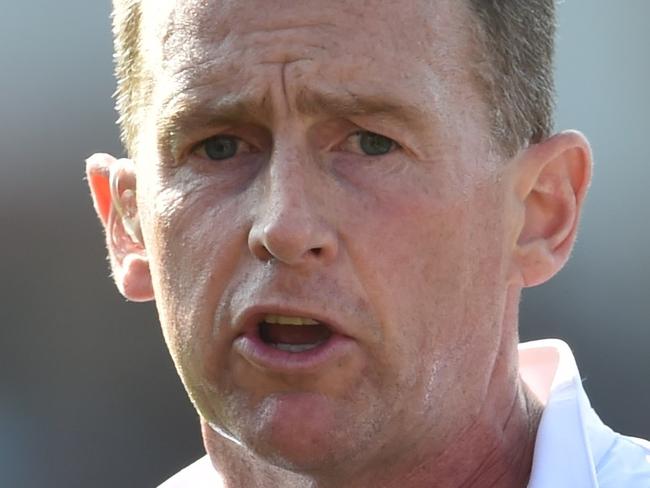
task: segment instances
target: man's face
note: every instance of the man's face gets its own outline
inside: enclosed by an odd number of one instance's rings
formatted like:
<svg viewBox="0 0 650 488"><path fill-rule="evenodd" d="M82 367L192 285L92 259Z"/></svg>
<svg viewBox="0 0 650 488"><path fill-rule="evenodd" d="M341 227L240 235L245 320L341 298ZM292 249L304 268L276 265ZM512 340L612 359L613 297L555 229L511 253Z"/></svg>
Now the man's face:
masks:
<svg viewBox="0 0 650 488"><path fill-rule="evenodd" d="M424 436L442 448L476 416L487 390L501 334L502 315L510 297L507 284L513 236L508 211L506 164L491 155L487 111L473 75L472 19L462 1L226 1L144 1L144 54L153 78L153 92L136 159L139 211L165 338L184 383L201 416L216 430L227 432L261 456L296 469L313 469L409 448L413 438ZM307 325L272 324L277 315L306 318Z"/></svg>

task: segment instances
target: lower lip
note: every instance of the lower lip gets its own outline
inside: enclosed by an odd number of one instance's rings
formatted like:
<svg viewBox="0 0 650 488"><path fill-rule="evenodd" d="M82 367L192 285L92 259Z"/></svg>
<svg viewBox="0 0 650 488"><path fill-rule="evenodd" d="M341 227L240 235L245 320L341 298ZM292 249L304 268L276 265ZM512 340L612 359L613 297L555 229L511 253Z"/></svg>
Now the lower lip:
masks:
<svg viewBox="0 0 650 488"><path fill-rule="evenodd" d="M235 349L242 357L255 366L269 371L291 373L312 372L317 369L325 367L329 364L340 359L351 352L354 342L351 338L338 334L334 334L326 341L312 349L300 352L292 352L280 350L264 342L255 330L236 338L233 345Z"/></svg>

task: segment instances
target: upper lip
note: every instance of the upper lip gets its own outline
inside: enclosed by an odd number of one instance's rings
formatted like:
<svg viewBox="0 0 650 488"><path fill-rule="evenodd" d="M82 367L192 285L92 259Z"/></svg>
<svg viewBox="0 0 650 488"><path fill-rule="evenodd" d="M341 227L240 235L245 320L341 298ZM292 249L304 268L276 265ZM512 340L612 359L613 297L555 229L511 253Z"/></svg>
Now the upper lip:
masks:
<svg viewBox="0 0 650 488"><path fill-rule="evenodd" d="M267 314L272 314L288 316L293 316L313 319L327 326L334 333L342 335L347 335L341 324L329 315L305 308L305 309L272 305L255 305L246 308L234 315L233 326L234 332L236 336L244 335L254 330L264 319Z"/></svg>

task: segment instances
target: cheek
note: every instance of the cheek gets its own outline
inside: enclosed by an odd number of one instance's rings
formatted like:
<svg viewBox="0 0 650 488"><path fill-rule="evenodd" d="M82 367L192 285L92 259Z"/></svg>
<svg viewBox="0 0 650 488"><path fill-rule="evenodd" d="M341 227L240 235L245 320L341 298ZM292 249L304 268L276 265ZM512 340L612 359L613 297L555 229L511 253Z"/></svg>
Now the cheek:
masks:
<svg viewBox="0 0 650 488"><path fill-rule="evenodd" d="M150 190L145 200L152 203L144 214L148 255L155 288L156 302L164 335L171 354L186 386L199 382L202 375L201 364L207 353L203 349L213 342L218 304L246 246L246 234L240 213L245 204L236 197L228 198L217 198L218 193L208 183L176 185L171 189Z"/></svg>
<svg viewBox="0 0 650 488"><path fill-rule="evenodd" d="M379 311L382 330L382 342L386 360L402 364L405 380L430 377L440 363L446 364L445 370L453 372L449 364L463 360L463 353L478 334L493 334L502 306L500 298L505 268L503 205L500 188L480 186L472 192L432 192L415 184L407 189L384 193L358 215L354 225L355 235L365 235L364 239L350 238L352 261L360 264L357 269L370 300Z"/></svg>

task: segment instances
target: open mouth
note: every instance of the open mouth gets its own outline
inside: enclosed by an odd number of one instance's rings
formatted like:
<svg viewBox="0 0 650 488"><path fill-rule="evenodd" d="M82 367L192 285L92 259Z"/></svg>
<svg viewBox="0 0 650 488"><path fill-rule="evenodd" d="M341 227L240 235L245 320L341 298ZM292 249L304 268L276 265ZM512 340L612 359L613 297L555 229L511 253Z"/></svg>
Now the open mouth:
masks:
<svg viewBox="0 0 650 488"><path fill-rule="evenodd" d="M324 344L332 337L333 333L331 329L326 325L312 319L302 317L267 314L258 325L258 335L262 342L273 348L283 351L294 353L300 353L312 350Z"/></svg>
<svg viewBox="0 0 650 488"><path fill-rule="evenodd" d="M241 335L237 336L233 342L234 351L257 370L293 375L307 374L312 375L328 371L333 363L342 364L344 358L357 353L356 340L340 332L340 328L333 324L325 323L310 317L285 315L270 313L261 313L252 316L250 324Z"/></svg>

